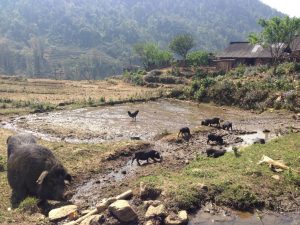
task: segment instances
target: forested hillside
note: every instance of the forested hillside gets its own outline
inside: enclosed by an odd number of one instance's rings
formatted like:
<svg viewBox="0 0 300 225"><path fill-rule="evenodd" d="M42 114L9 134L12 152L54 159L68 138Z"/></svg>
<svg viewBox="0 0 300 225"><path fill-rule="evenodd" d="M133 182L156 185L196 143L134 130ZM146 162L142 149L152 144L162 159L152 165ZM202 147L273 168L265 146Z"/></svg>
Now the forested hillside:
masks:
<svg viewBox="0 0 300 225"><path fill-rule="evenodd" d="M89 79L100 78L110 74L119 73L123 66L137 59L132 52L132 46L137 43L150 42L158 43L162 48L167 48L169 42L176 34L189 33L193 35L196 43L196 49L202 49L212 51L218 50L226 46L229 41L245 39L249 32L256 32L259 28L257 22L258 18L272 17L280 14L257 0L109 0L45 0L41 1L31 0L0 0L0 74L25 74L30 76L63 78L72 79Z"/></svg>

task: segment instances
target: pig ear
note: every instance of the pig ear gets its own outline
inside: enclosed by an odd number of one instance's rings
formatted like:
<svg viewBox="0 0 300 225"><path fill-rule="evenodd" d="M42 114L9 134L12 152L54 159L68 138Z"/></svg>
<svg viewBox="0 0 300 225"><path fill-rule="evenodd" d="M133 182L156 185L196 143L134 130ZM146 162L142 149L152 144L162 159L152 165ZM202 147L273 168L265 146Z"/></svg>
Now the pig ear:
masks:
<svg viewBox="0 0 300 225"><path fill-rule="evenodd" d="M48 174L50 172L46 171L43 171L36 182L37 184L41 185L43 182L45 178Z"/></svg>
<svg viewBox="0 0 300 225"><path fill-rule="evenodd" d="M6 143L8 144L9 141L12 136L9 136L7 139Z"/></svg>

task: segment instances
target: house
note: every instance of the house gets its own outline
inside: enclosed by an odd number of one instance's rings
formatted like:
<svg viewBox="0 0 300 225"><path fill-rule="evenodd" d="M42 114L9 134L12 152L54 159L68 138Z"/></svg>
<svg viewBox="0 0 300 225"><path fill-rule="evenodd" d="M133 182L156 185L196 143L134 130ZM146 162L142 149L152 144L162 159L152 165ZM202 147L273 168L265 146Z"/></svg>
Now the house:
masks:
<svg viewBox="0 0 300 225"><path fill-rule="evenodd" d="M252 44L249 42L230 42L230 45L221 52L216 55L217 60L213 61L216 63L217 69L221 70L226 72L240 64L250 65L248 66L254 65L267 64L272 62L272 55L270 49L264 48L258 44ZM295 60L300 61L300 35L291 44L291 46L285 46L281 43L282 47L280 47L285 53L287 57Z"/></svg>

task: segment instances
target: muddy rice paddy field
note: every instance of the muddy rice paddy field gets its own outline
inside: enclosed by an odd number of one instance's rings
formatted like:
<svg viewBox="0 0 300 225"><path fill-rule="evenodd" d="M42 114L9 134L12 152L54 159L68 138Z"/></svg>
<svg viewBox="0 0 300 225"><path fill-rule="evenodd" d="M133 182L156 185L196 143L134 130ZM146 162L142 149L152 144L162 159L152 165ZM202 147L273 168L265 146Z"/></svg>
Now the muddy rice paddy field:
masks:
<svg viewBox="0 0 300 225"><path fill-rule="evenodd" d="M265 151L256 146L255 160L259 160L264 153L274 153L274 157L283 157L289 165L299 168L300 147L299 134L289 134L298 132L300 127L299 115L283 111L267 111L262 113L246 111L234 108L167 99L162 99L155 101L121 104L110 106L91 107L79 108L66 107L50 112L28 114L28 111L18 111L7 112L7 108L1 110L5 113L0 118L1 161L6 161L6 140L9 135L21 132L31 133L40 139L39 143L49 147L64 164L74 178L74 182L69 188L73 195L70 201L84 209L95 207L101 199L116 195L131 188L138 196L140 181L162 184L163 190L159 199L169 205L169 210L176 210L179 206L172 204L178 200L176 196L168 194L175 192L185 196L187 203L194 197L184 192L198 182L210 183L215 178L221 182L229 180L233 183L238 182L243 186L257 182L256 192L268 197L268 192L277 193L273 200L270 196L269 202L280 201L281 207L273 208L275 212L259 211L261 216L255 211L245 213L227 208L230 204L221 205L211 201L203 202L201 210L197 207L191 210L189 225L204 224L237 225L249 224L282 225L295 225L300 224L299 208L300 202L299 192L289 189L292 193L288 195L282 194L282 199L278 200L280 193L275 191L276 182L260 174L272 175L267 168L261 170L255 163L247 159L247 151L243 152L243 148L253 144L254 138L264 138L267 142ZM19 80L15 81L4 79L0 84L1 93L3 98L19 101L31 100L56 104L68 101L79 101L90 97L95 100L104 97L118 100L126 98L149 95L149 89L132 87L117 81L96 84L54 81ZM6 170L0 172L1 184L0 223L5 224L47 224L51 222L42 219L34 213L11 210L7 210L10 206L9 202L10 190L6 180ZM141 166L131 162L134 152L145 149L154 149L160 152L163 157L162 162L143 162ZM227 131L214 127L201 126L201 119L219 117L224 121L232 121L233 131ZM229 152L219 159L206 159L205 150L212 147L217 149L224 148ZM144 214L145 209L141 206L142 202L137 196L130 201L139 216L139 224L145 224ZM214 143L207 144L207 136L210 132L224 136L225 144L221 147ZM189 141L177 136L179 129L186 126L191 127L192 136ZM238 159L233 156L232 147L240 148L242 156ZM235 174L232 169L249 175L249 179L239 181L241 174ZM108 219L103 224L119 224L111 215L106 215ZM140 110L135 122L126 112ZM283 146L291 154L286 157L278 152ZM285 181L283 174L278 184L283 187ZM219 170L218 175L214 176L215 170ZM229 166L221 167L228 162ZM287 139L281 138L287 135Z"/></svg>
<svg viewBox="0 0 300 225"><path fill-rule="evenodd" d="M103 153L89 155L93 169L80 172L73 160L72 170L76 181L71 188L73 195L71 202L86 208L95 206L100 199L118 194L130 188L138 192L138 185L141 178L165 172L173 172L180 171L196 158L202 155L208 147L225 148L231 155L232 147L250 146L257 137L264 138L268 142L292 131L296 132L300 126L300 120L294 114L282 111L267 111L263 113L252 112L228 107L221 107L205 104L199 104L175 100L160 99L162 100L140 103L76 109L26 115L7 118L1 122L1 129L17 132L29 132L40 138L51 147L61 148L65 146L88 145L88 149L113 146ZM199 224L220 224L224 225L261 224L269 225L273 224L290 225L300 224L300 218L298 213L283 214L265 213L262 221L257 219L256 214L242 214L238 212L230 212L219 210L215 214L209 213L204 208L190 219L190 225ZM141 167L131 161L132 155L135 151L144 149L155 149L163 155L163 161L159 163L143 163ZM233 131L226 131L213 127L201 126L201 119L219 117L224 121L233 121ZM207 145L206 140L209 133L224 135L225 145L220 147L212 143ZM192 131L192 138L188 141L177 137L177 133L180 128L186 126L190 127ZM135 122L131 120L126 111L140 110ZM296 204L289 205L289 211L297 210L298 198ZM68 161L74 152L70 150L68 157L63 155L63 161ZM84 154L90 151L82 152L85 164L90 161ZM137 206L136 211L142 211ZM106 224L113 224L112 220ZM269 129L268 133L262 132ZM60 147L58 143L63 143ZM143 219L139 222L143 224Z"/></svg>

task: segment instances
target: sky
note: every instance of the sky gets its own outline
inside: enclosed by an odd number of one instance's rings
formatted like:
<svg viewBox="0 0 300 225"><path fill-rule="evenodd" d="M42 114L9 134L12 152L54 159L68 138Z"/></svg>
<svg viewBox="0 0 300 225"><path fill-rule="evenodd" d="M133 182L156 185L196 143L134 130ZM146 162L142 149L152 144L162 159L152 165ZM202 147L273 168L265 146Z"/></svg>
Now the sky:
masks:
<svg viewBox="0 0 300 225"><path fill-rule="evenodd" d="M300 0L260 0L264 3L272 7L273 8L277 9L277 10L286 14L290 16L293 16L300 17Z"/></svg>

